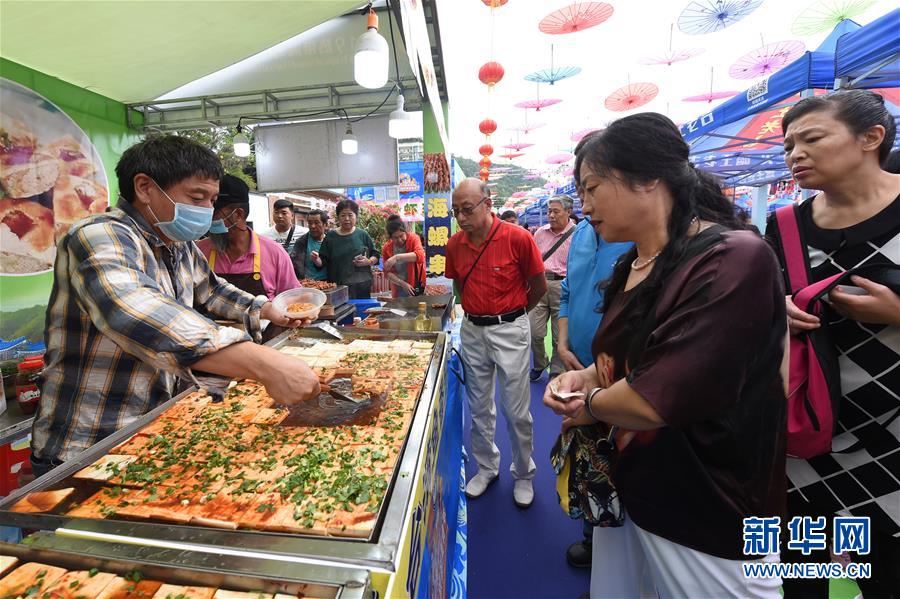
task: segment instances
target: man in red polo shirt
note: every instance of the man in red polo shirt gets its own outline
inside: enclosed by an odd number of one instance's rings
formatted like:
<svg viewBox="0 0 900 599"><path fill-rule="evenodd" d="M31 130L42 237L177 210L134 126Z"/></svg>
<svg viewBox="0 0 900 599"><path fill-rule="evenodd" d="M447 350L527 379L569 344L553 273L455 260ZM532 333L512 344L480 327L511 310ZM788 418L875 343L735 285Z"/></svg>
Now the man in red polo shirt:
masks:
<svg viewBox="0 0 900 599"><path fill-rule="evenodd" d="M533 501L532 481L536 469L533 460L533 421L530 411L529 372L530 330L527 312L537 304L547 288L541 255L531 235L520 227L501 221L492 214L489 188L476 178L463 180L452 195L452 209L461 231L450 238L446 251L446 276L454 280L454 287L461 297L466 316L461 327L462 357L465 365L467 396L472 417L471 446L479 470L466 486L467 496L479 497L499 475L500 453L494 442L496 415L493 401L495 376L500 374L500 407L508 424L513 461L510 469L515 480L514 501L519 507L527 508Z"/></svg>

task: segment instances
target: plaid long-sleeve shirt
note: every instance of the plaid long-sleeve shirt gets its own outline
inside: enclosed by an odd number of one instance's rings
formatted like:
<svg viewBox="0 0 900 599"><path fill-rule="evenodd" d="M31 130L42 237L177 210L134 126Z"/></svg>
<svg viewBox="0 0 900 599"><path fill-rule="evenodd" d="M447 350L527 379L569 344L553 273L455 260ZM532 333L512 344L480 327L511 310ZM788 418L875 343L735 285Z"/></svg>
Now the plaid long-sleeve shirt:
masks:
<svg viewBox="0 0 900 599"><path fill-rule="evenodd" d="M260 329L259 315L266 298L245 293L212 273L204 256L193 242L176 242L167 247L131 205L121 199L119 209L78 222L59 242L54 271L54 283L46 316L46 364L42 384L42 397L33 427L32 451L40 458L67 460L174 396L177 378L193 380L188 367L203 357L238 342L251 340L249 335L234 328L219 326L193 309L202 305L210 314L242 322L257 340Z"/></svg>

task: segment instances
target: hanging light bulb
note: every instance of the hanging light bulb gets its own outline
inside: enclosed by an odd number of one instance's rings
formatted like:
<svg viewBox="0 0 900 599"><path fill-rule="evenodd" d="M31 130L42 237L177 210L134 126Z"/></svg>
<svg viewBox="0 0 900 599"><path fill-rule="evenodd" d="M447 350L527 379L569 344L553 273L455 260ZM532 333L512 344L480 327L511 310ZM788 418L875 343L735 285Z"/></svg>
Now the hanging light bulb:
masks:
<svg viewBox="0 0 900 599"><path fill-rule="evenodd" d="M249 140L247 136L243 132L241 125L238 125L236 134L233 139L233 151L235 156L243 158L250 156L251 150Z"/></svg>
<svg viewBox="0 0 900 599"><path fill-rule="evenodd" d="M348 121L345 134L342 139L341 144L342 153L346 155L355 155L358 151L358 141L355 135L353 134L351 125Z"/></svg>
<svg viewBox="0 0 900 599"><path fill-rule="evenodd" d="M395 110L390 113L389 120L389 136L396 139L402 139L411 137L413 133L412 129L414 125L411 114L404 110L404 105L405 101L401 92L397 98L397 106Z"/></svg>
<svg viewBox="0 0 900 599"><path fill-rule="evenodd" d="M377 89L382 87L387 83L389 67L389 53L387 41L378 33L378 18L374 10L370 9L368 15L367 30L358 38L354 58L354 79L360 86L370 89Z"/></svg>

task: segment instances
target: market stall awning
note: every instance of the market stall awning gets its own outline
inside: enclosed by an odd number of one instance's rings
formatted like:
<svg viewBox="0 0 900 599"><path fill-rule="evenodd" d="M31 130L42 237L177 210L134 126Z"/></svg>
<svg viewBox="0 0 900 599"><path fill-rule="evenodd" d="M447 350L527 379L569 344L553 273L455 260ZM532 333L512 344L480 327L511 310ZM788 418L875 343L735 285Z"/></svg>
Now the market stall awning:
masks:
<svg viewBox="0 0 900 599"><path fill-rule="evenodd" d="M324 22L366 4L358 0L327 0L210 2L206 1L164 2L42 2L4 0L0 25L0 56L119 101L134 102L156 98L178 87L244 59Z"/></svg>
<svg viewBox="0 0 900 599"><path fill-rule="evenodd" d="M862 77L881 86L888 87L900 80L900 9L896 9L864 27L842 37L837 42L835 56L835 72L837 77L852 80Z"/></svg>

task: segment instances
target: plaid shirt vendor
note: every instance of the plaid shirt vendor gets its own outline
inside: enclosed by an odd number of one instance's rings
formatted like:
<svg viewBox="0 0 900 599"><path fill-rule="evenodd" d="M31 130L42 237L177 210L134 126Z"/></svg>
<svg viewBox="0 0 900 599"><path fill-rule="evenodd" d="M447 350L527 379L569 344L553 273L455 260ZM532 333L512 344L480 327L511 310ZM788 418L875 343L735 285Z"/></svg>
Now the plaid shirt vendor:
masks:
<svg viewBox="0 0 900 599"><path fill-rule="evenodd" d="M261 318L289 328L303 323L288 318L265 297L248 294L215 275L193 241L208 233L223 171L219 159L210 150L183 137L161 136L147 139L126 150L116 168L121 195L116 210L78 222L59 240L54 272L54 284L47 310L45 340L47 349L41 401L33 426L32 463L38 477L173 397L178 382L194 382L192 370L236 378L251 378L262 382L273 399L289 405L315 397L320 391L317 377L304 362L253 342L259 339ZM202 305L210 315L244 323L246 331L220 326L192 308Z"/></svg>

